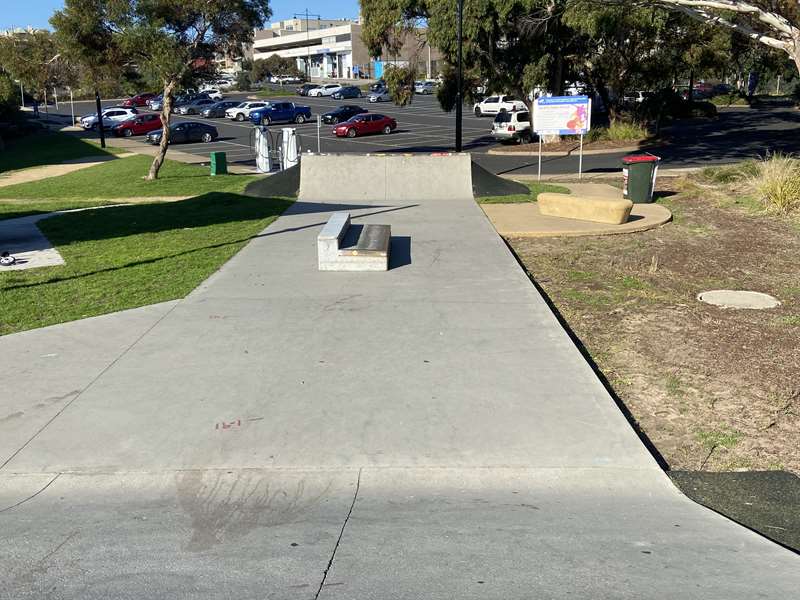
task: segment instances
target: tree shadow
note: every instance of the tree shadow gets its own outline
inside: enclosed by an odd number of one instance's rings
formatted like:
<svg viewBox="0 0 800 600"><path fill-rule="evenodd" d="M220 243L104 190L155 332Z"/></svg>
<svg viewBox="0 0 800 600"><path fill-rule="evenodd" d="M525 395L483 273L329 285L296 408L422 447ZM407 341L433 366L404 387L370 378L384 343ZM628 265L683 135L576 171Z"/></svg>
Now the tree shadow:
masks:
<svg viewBox="0 0 800 600"><path fill-rule="evenodd" d="M86 157L106 157L113 158L113 154L72 134L42 130L14 139L8 140L4 151L0 152L0 173L26 168L60 163Z"/></svg>
<svg viewBox="0 0 800 600"><path fill-rule="evenodd" d="M323 213L369 209L379 209L351 217L355 220L383 213L416 207L416 204L390 207L371 205L294 202L289 198L259 198L229 193L209 193L192 199L175 202L120 206L62 214L39 222L39 227L56 247L76 243L167 231L260 219L281 215ZM146 259L131 261L121 265L39 281L6 286L4 290L22 289L74 280L150 264L207 250L236 245L255 239L321 227L327 222L327 217L320 221L300 226L262 232L254 235ZM410 263L410 239L392 238L392 251L398 253L397 262L393 258L393 267Z"/></svg>

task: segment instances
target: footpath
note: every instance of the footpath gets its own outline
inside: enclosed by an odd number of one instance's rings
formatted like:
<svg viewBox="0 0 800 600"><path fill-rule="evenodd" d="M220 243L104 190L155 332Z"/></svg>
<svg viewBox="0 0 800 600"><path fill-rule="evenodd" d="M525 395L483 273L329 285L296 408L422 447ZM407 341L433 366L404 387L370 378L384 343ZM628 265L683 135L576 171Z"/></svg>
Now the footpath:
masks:
<svg viewBox="0 0 800 600"><path fill-rule="evenodd" d="M472 198L426 199L424 180L444 190L464 169L439 157L371 157L406 162L385 166L404 195L382 194L380 182L363 174L375 164L353 169L342 184L363 188L337 203L324 189L330 173L320 167L316 186L303 186L294 206L184 300L2 337L0 351L8 362L0 378L0 598L118 598L491 599L528 598L718 600L795 597L800 586L800 557L683 497L663 473ZM392 269L384 273L318 272L315 237L333 211L350 211L355 222L392 224ZM443 177L421 179L432 168Z"/></svg>

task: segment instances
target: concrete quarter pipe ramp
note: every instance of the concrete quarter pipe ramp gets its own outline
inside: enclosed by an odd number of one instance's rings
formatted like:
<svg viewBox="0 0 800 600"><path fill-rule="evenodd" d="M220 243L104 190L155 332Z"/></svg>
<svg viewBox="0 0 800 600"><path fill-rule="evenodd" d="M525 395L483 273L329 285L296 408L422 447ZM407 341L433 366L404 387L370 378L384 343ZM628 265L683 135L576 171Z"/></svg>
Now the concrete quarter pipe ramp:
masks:
<svg viewBox="0 0 800 600"><path fill-rule="evenodd" d="M333 157L303 157L299 198L292 208L193 293L180 302L0 338L2 355L18 357L19 369L0 374L0 598L108 598L499 599L785 599L799 597L800 557L682 497L662 473L471 197L469 157ZM316 270L316 235L332 212L349 211L355 223L391 223L393 268L384 273L329 273Z"/></svg>

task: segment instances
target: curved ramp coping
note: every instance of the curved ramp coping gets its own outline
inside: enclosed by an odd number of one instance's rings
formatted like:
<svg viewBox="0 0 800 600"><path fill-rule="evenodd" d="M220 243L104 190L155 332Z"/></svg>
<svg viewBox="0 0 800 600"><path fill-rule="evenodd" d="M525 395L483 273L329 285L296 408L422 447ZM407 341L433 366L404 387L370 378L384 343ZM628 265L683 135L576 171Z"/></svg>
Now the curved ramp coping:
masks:
<svg viewBox="0 0 800 600"><path fill-rule="evenodd" d="M403 201L466 199L473 199L471 157L467 154L415 155L403 155L305 154L301 162L299 198L303 200L326 202Z"/></svg>

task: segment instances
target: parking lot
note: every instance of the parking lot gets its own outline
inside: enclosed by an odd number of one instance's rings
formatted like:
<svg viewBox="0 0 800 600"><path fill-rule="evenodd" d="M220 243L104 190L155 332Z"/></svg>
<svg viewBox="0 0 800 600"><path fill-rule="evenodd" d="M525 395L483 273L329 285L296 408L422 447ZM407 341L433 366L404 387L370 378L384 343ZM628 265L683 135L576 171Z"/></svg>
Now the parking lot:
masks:
<svg viewBox="0 0 800 600"><path fill-rule="evenodd" d="M455 112L447 113L440 108L435 96L416 95L410 106L399 107L391 103L369 103L366 98L339 100L322 97L308 98L291 95L284 99L311 108L314 120L301 125L276 123L270 129L277 134L282 127L296 128L302 151L318 151L328 153L400 153L452 151L454 147L455 127ZM478 163L494 173L536 173L537 159L531 156L500 156L486 154L489 149L498 145L490 136L492 117L474 117L469 107L465 107L463 123L463 149L473 154ZM222 118L206 120L196 116L188 117L173 115L174 121L191 120L203 120L213 124L221 136L213 143L180 144L181 151L207 157L211 151L225 151L230 163L245 165L256 165L253 149L253 126L249 121L237 122ZM330 111L342 104L354 104L364 107L371 112L393 117L398 123L398 130L388 135L380 134L354 138L336 138L330 125L322 125L318 131L316 116ZM543 159L543 174L577 173L578 156L550 156ZM584 170L599 172L619 169L619 157L602 155L584 157ZM93 102L75 102L75 116L95 112ZM253 99L253 94L233 93L226 95L226 99ZM104 101L103 107L117 105L118 101ZM61 103L59 112L69 111L69 105ZM284 98L269 98L277 102Z"/></svg>

